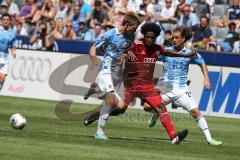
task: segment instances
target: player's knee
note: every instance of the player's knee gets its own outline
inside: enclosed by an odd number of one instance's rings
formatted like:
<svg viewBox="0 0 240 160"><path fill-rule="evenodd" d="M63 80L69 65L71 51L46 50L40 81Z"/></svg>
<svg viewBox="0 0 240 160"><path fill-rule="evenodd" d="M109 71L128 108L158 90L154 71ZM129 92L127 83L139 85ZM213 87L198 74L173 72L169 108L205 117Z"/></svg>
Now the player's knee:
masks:
<svg viewBox="0 0 240 160"><path fill-rule="evenodd" d="M5 81L6 75L2 73L0 73L0 81Z"/></svg>
<svg viewBox="0 0 240 160"><path fill-rule="evenodd" d="M105 101L106 105L111 107L119 105L118 104L118 100L114 93L115 92L109 92L111 93L107 93L105 97Z"/></svg>
<svg viewBox="0 0 240 160"><path fill-rule="evenodd" d="M197 118L201 115L200 111L196 108L195 108L190 111L190 112L192 116L196 119Z"/></svg>
<svg viewBox="0 0 240 160"><path fill-rule="evenodd" d="M122 100L118 100L117 108L121 110L122 109L128 108L127 107L124 101Z"/></svg>
<svg viewBox="0 0 240 160"><path fill-rule="evenodd" d="M143 105L145 111L151 111L152 109L152 108L148 103L144 103L144 107Z"/></svg>

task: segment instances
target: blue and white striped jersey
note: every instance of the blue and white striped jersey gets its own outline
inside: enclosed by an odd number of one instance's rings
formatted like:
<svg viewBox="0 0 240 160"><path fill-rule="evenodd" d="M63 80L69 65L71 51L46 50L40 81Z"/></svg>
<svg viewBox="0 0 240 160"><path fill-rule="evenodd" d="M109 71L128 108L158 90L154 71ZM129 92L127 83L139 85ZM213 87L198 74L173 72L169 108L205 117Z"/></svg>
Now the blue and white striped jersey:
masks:
<svg viewBox="0 0 240 160"><path fill-rule="evenodd" d="M0 27L0 58L7 62L9 58L9 50L8 52L9 47L12 48L10 47L16 48L16 33L13 29L9 28L10 29L6 30L1 26Z"/></svg>
<svg viewBox="0 0 240 160"><path fill-rule="evenodd" d="M102 50L104 54L103 58L99 71L103 71L109 72L113 74L118 77L121 76L122 72L122 65L121 67L118 63L119 58L126 53L130 48L135 35L134 34L130 35L123 35L118 32L117 28L114 28L106 32L101 40L99 40L95 43L96 47Z"/></svg>
<svg viewBox="0 0 240 160"><path fill-rule="evenodd" d="M189 58L185 57L171 57L163 55L161 55L162 61L163 59L163 74L161 80L167 83L167 85L173 89L180 89L187 88L187 77L188 73L189 63L192 62L199 65L205 64L204 60L199 53L196 56L190 57ZM182 51L179 51L183 54L187 54L191 52L191 50L187 48L184 47ZM170 48L165 48L168 50L176 51L174 47L168 47Z"/></svg>

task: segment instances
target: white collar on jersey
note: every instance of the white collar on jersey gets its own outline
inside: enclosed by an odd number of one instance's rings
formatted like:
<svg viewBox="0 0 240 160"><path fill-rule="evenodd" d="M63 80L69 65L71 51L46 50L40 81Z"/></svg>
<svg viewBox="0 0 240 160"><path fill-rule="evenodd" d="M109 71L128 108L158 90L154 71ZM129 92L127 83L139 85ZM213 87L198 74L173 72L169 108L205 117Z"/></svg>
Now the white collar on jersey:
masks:
<svg viewBox="0 0 240 160"><path fill-rule="evenodd" d="M5 31L10 31L10 27L9 26L8 30L6 30L2 27L4 26L0 26L0 30L1 29Z"/></svg>
<svg viewBox="0 0 240 160"><path fill-rule="evenodd" d="M186 50L187 48L185 45L184 48L178 52L180 53Z"/></svg>
<svg viewBox="0 0 240 160"><path fill-rule="evenodd" d="M115 28L116 30L116 34L119 35L121 34L119 30L120 29L117 25Z"/></svg>

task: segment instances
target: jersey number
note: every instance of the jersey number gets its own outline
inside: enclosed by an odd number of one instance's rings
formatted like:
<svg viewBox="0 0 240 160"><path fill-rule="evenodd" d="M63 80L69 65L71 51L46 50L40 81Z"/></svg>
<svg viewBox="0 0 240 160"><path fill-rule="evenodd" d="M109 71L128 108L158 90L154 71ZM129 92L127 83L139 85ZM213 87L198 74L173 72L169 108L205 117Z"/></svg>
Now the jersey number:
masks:
<svg viewBox="0 0 240 160"><path fill-rule="evenodd" d="M188 97L192 97L191 92L185 92L185 93Z"/></svg>

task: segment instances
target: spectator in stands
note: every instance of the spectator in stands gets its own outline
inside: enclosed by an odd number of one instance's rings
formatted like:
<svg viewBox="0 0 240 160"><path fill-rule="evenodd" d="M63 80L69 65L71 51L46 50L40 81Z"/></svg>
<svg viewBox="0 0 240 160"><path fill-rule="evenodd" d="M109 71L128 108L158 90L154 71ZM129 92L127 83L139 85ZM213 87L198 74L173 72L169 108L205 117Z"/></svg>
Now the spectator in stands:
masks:
<svg viewBox="0 0 240 160"><path fill-rule="evenodd" d="M232 51L234 47L234 43L239 40L240 40L239 35L240 34L236 32L236 24L234 22L230 22L228 26L229 27L229 31L224 40L225 41L220 41L216 42L221 46L221 51L228 52L232 52Z"/></svg>
<svg viewBox="0 0 240 160"><path fill-rule="evenodd" d="M13 2L11 1L13 0L6 0L6 3L8 8L8 12L10 15L15 17L15 16L19 14L19 9L17 4Z"/></svg>
<svg viewBox="0 0 240 160"><path fill-rule="evenodd" d="M76 38L76 34L73 29L73 26L69 21L66 25L65 36L64 34L64 39L71 40L75 40Z"/></svg>
<svg viewBox="0 0 240 160"><path fill-rule="evenodd" d="M67 0L66 3L67 13L67 17L66 21L68 22L69 20L70 22L73 16L73 14L74 10L73 12L74 9L72 0Z"/></svg>
<svg viewBox="0 0 240 160"><path fill-rule="evenodd" d="M37 31L30 39L30 43L33 44L33 48L36 49L52 51L54 46L54 42L53 37L51 34L47 32L48 28L47 30L47 23L45 22L40 22L39 25L39 27Z"/></svg>
<svg viewBox="0 0 240 160"><path fill-rule="evenodd" d="M235 22L237 26L238 29L240 26L240 3L239 5L240 1L238 0L233 0L232 2L232 6L230 6L227 10L227 12L225 16L219 20L214 21L214 26L219 27L224 27L229 26L227 25L231 22Z"/></svg>
<svg viewBox="0 0 240 160"><path fill-rule="evenodd" d="M221 48L220 45L219 45L215 42L209 42L207 46L207 49L205 50L212 52L221 52Z"/></svg>
<svg viewBox="0 0 240 160"><path fill-rule="evenodd" d="M81 19L80 12L80 6L79 5L75 5L74 8L73 12L73 16L71 20L72 25L73 23L73 28L76 33L79 29L79 24L78 24L80 20L86 20L82 18Z"/></svg>
<svg viewBox="0 0 240 160"><path fill-rule="evenodd" d="M97 21L99 23L103 24L107 22L108 21L109 21L108 13L107 10L105 10L102 6L102 2L98 0L96 0L94 4L94 9L92 15L92 20Z"/></svg>
<svg viewBox="0 0 240 160"><path fill-rule="evenodd" d="M45 1L41 9L41 11L37 11L32 20L32 22L38 22L39 20L43 21L48 22L54 19L54 18L56 14L56 10L53 6L53 4L52 0L45 0Z"/></svg>
<svg viewBox="0 0 240 160"><path fill-rule="evenodd" d="M95 28L93 29L89 29L86 33L84 37L84 40L89 41L95 41L100 40L103 36L104 29L103 31L102 28L102 27L100 23L96 23L95 26Z"/></svg>
<svg viewBox="0 0 240 160"><path fill-rule="evenodd" d="M22 23L20 22L19 21L16 25L15 27L14 25L14 29L15 29L17 34L20 35L27 36L28 34L26 29L24 28Z"/></svg>
<svg viewBox="0 0 240 160"><path fill-rule="evenodd" d="M63 21L59 20L58 20L55 25L55 28L52 29L51 33L55 39L63 39L64 37L64 32L63 34L64 30L64 25Z"/></svg>
<svg viewBox="0 0 240 160"><path fill-rule="evenodd" d="M195 13L192 13L191 8L191 6L187 4L187 5L184 6L183 11L183 15L179 17L181 18L179 19L178 24L179 26L184 25L190 27L194 26L198 24L199 24L199 19Z"/></svg>
<svg viewBox="0 0 240 160"><path fill-rule="evenodd" d="M137 15L138 15L140 22L141 22L145 21L148 17L148 15L146 15L146 12L141 10L140 10Z"/></svg>
<svg viewBox="0 0 240 160"><path fill-rule="evenodd" d="M173 45L172 36L172 32L169 30L168 30L164 32L164 39L163 46L165 47L169 47Z"/></svg>
<svg viewBox="0 0 240 160"><path fill-rule="evenodd" d="M55 20L62 20L62 21L66 20L67 22L67 10L68 10L65 4L65 0L60 0L58 6L57 7L57 11L55 12L57 12L55 16Z"/></svg>
<svg viewBox="0 0 240 160"><path fill-rule="evenodd" d="M194 9L194 10L196 14L200 19L201 16L205 16L209 18L210 18L210 12L211 14L210 7L210 6L207 2L206 4L206 0L198 0L198 2L195 8Z"/></svg>
<svg viewBox="0 0 240 160"><path fill-rule="evenodd" d="M115 26L117 26L121 25L124 17L127 11L125 10L127 9L121 8L118 13L114 16L113 16L112 20L113 19Z"/></svg>
<svg viewBox="0 0 240 160"><path fill-rule="evenodd" d="M37 5L35 4L35 0L27 0L27 2L21 9L19 14L18 15L17 20L18 20L22 22L30 22L32 19L37 10Z"/></svg>
<svg viewBox="0 0 240 160"><path fill-rule="evenodd" d="M234 44L234 46L232 52L238 54L240 54L240 41L236 41Z"/></svg>
<svg viewBox="0 0 240 160"><path fill-rule="evenodd" d="M87 25L89 25L90 21L92 17L91 18L92 13L92 9L90 5L87 3L83 1L85 0L78 0L78 4L80 7L80 15L82 19L85 19Z"/></svg>
<svg viewBox="0 0 240 160"><path fill-rule="evenodd" d="M137 13L139 10L140 12L140 5L144 2L141 0L128 0L127 3L127 10L132 12Z"/></svg>
<svg viewBox="0 0 240 160"><path fill-rule="evenodd" d="M56 25L56 23L61 22L62 22L64 21L59 19L57 20L53 20L48 23L49 27L49 29L51 32L55 29Z"/></svg>
<svg viewBox="0 0 240 160"><path fill-rule="evenodd" d="M194 48L203 49L205 50L206 48L207 43L210 41L210 37L212 36L212 31L209 26L209 18L205 16L201 16L200 20L200 24L198 24L192 27L192 32L193 30L194 34L192 41L192 45Z"/></svg>
<svg viewBox="0 0 240 160"><path fill-rule="evenodd" d="M36 30L37 30L37 26L36 22L32 22L30 23L29 24L27 30L27 35L31 37L32 36L34 35Z"/></svg>
<svg viewBox="0 0 240 160"><path fill-rule="evenodd" d="M140 8L138 12L136 13L142 12L147 13L147 4L143 3L140 5Z"/></svg>
<svg viewBox="0 0 240 160"><path fill-rule="evenodd" d="M105 32L113 28L114 28L114 26L112 22L110 21L109 21L103 25L103 28Z"/></svg>
<svg viewBox="0 0 240 160"><path fill-rule="evenodd" d="M83 19L79 21L79 28L77 32L76 33L76 39L79 40L84 40L85 35L88 30L88 28L87 28L85 20L84 21Z"/></svg>
<svg viewBox="0 0 240 160"><path fill-rule="evenodd" d="M165 0L166 6L162 8L162 10L160 14L160 21L163 23L174 23L174 25L177 21L174 17L175 13L175 9L172 5L172 0Z"/></svg>
<svg viewBox="0 0 240 160"><path fill-rule="evenodd" d="M184 0L179 0L179 2L176 8L175 14L175 18L178 19L179 19L182 14L183 14L183 10L186 4L186 1Z"/></svg>
<svg viewBox="0 0 240 160"><path fill-rule="evenodd" d="M7 6L5 4L1 4L0 9L0 22L3 22L2 21L2 15L6 14L7 12ZM0 24L1 24L2 23L0 23Z"/></svg>
<svg viewBox="0 0 240 160"><path fill-rule="evenodd" d="M125 0L113 0L113 12L114 14L118 14L119 11L124 8L125 9L126 9L127 1Z"/></svg>
<svg viewBox="0 0 240 160"><path fill-rule="evenodd" d="M240 40L240 35L237 31L236 33L236 24L234 22L230 22L228 26L229 27L229 31L224 41L224 42L229 43L229 45L233 48L234 43L239 40Z"/></svg>
<svg viewBox="0 0 240 160"><path fill-rule="evenodd" d="M144 0L144 4L146 5L146 11L145 11L147 15L153 16L154 18L155 12L155 5L154 7L155 0ZM140 8L141 10L141 5Z"/></svg>

